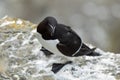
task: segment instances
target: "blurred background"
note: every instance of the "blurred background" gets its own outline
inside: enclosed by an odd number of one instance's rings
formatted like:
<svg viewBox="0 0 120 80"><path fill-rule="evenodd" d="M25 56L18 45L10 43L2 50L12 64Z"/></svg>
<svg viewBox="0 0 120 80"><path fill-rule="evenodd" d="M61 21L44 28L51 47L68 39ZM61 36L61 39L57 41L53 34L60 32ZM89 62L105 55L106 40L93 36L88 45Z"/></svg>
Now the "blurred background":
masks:
<svg viewBox="0 0 120 80"><path fill-rule="evenodd" d="M11 17L21 18L32 22L37 24L41 21L47 16L52 16L56 18L57 18L58 22L61 23L71 26L81 37L82 39L85 43L89 43L106 51L111 51L116 53L120 53L120 12L120 0L0 0L0 18L1 18L7 15Z"/></svg>

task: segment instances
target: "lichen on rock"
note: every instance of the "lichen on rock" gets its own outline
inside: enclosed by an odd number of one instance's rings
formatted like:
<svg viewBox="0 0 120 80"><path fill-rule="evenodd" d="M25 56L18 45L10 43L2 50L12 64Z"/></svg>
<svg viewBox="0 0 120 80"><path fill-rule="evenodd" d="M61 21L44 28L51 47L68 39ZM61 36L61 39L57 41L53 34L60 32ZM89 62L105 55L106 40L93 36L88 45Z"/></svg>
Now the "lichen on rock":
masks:
<svg viewBox="0 0 120 80"><path fill-rule="evenodd" d="M31 22L20 19L8 17L4 17L3 19L0 19L0 80L120 80L120 55L108 52L105 52L99 49L95 50L98 52L102 54L103 55L98 57L82 56L75 59L75 63L70 64L63 67L61 71L56 74L55 74L51 71L51 67L52 63L57 62L61 62L66 59L60 56L55 55L49 56L51 57L46 57L43 52L40 51L41 45L39 41L37 39L34 34L34 32L36 28L36 24L31 23Z"/></svg>

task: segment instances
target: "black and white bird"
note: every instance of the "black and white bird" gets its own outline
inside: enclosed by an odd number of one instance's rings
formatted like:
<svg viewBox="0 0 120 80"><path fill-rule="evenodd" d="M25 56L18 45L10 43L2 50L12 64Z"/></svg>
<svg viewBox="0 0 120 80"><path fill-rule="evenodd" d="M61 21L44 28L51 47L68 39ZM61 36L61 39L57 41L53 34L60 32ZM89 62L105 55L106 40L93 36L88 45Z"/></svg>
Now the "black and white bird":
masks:
<svg viewBox="0 0 120 80"><path fill-rule="evenodd" d="M37 27L37 35L36 35L38 39L44 48L43 47L43 51L45 51L49 53L52 53L58 55L63 56L69 60L71 60L63 64L58 63L60 64L54 63L53 66L52 71L55 73L59 71L63 66L69 63L71 63L72 58L75 57L73 58L84 55L91 56L99 56L100 54L96 52L95 51L96 48L92 48L92 49L90 48L82 42L81 38L77 35L77 33L70 28L70 27L63 24L59 24L55 18L53 17L46 17Z"/></svg>

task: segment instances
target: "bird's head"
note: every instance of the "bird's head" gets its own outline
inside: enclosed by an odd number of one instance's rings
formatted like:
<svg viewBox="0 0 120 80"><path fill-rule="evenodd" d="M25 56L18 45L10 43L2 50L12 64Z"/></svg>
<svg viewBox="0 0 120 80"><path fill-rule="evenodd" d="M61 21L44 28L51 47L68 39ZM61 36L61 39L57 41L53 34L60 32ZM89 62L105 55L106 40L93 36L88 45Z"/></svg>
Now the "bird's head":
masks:
<svg viewBox="0 0 120 80"><path fill-rule="evenodd" d="M54 35L55 29L57 25L57 22L55 18L51 17L46 17L37 27L37 32L42 35L43 38L46 39L52 39L52 38Z"/></svg>

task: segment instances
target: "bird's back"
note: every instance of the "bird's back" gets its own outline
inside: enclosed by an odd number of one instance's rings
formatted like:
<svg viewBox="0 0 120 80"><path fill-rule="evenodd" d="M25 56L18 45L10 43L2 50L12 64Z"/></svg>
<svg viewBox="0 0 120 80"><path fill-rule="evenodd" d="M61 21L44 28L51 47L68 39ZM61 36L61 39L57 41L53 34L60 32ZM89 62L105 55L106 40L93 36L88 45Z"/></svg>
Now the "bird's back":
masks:
<svg viewBox="0 0 120 80"><path fill-rule="evenodd" d="M58 24L55 32L55 37L57 37L59 41L59 44L58 42L57 47L61 53L67 56L72 57L74 56L72 56L82 45L81 46L82 42L82 41L78 35L69 27L62 24Z"/></svg>

